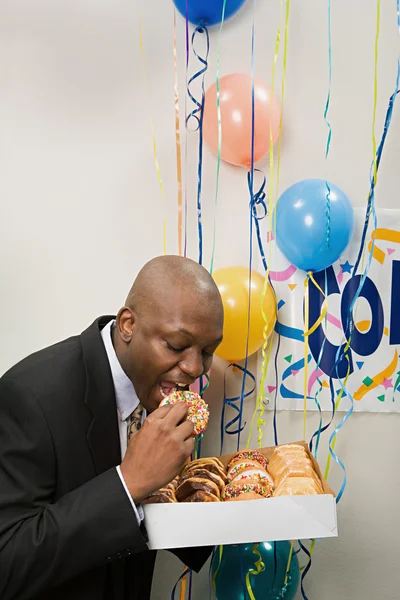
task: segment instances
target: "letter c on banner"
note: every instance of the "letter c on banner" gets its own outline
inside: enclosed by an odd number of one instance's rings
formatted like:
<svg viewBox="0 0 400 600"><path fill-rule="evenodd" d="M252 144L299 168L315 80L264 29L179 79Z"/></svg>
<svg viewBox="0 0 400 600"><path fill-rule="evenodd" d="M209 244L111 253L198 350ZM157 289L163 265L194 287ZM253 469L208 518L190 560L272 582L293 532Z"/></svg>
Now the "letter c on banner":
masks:
<svg viewBox="0 0 400 600"><path fill-rule="evenodd" d="M341 359L336 369L334 369L337 354L339 346L332 344L327 338L326 340L319 365L319 368L327 375L333 378L345 378L350 365L350 373L353 372L352 350L348 350L349 363L343 353L345 348L345 344L343 344L340 351ZM310 283L309 288L309 323L310 327L315 323L320 316L322 307L324 301L324 297L316 287ZM315 362L318 363L319 357L325 336L322 324L309 336L309 347ZM340 290L333 268L329 267L326 271L327 279L327 295L336 294L340 294ZM325 290L325 270L314 274L314 278L322 290Z"/></svg>
<svg viewBox="0 0 400 600"><path fill-rule="evenodd" d="M365 281L359 296L366 299L370 306L371 312L371 324L369 330L363 333L354 325L351 342L351 348L358 354L362 356L370 356L377 350L381 342L384 330L384 314L382 302L377 288L370 278L366 277ZM341 308L341 316L343 328L347 327L348 315L349 308L360 285L361 275L357 275L349 280L343 290ZM346 337L349 338L349 331L345 331Z"/></svg>

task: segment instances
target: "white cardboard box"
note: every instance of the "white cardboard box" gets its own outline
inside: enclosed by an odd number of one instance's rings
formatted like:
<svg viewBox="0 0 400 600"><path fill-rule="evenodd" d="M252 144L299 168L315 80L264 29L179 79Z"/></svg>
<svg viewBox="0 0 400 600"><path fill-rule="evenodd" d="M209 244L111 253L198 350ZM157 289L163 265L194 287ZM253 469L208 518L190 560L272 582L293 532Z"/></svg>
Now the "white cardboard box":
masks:
<svg viewBox="0 0 400 600"><path fill-rule="evenodd" d="M321 480L325 494L312 496L284 496L259 500L252 500L240 502L203 503L149 504L144 506L145 519L150 549L166 549L186 547L221 545L253 542L338 537L337 526L336 503L333 492L323 478L318 464L309 452L316 471ZM273 448L263 448L262 452L268 456L272 453ZM224 457L221 458L226 464L230 457ZM308 446L302 442L300 443L309 451Z"/></svg>

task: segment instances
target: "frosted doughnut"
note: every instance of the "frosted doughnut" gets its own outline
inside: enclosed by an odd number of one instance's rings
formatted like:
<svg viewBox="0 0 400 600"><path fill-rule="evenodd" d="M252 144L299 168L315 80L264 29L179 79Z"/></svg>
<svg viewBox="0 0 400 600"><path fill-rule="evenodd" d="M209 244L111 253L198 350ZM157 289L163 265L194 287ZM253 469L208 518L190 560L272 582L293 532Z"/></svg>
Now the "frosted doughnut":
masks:
<svg viewBox="0 0 400 600"><path fill-rule="evenodd" d="M188 414L187 418L194 424L194 435L197 436L203 433L207 429L209 416L208 404L196 393L188 390L184 391L176 391L163 399L160 404L160 407L164 405L174 405L178 403L186 403L188 407Z"/></svg>

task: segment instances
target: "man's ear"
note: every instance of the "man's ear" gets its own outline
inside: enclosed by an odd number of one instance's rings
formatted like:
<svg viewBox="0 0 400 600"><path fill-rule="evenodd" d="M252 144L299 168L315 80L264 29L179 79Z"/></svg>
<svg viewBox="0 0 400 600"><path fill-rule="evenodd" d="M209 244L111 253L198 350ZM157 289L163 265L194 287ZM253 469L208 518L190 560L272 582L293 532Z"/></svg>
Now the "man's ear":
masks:
<svg viewBox="0 0 400 600"><path fill-rule="evenodd" d="M135 316L133 312L130 308L125 306L126 307L121 308L117 315L116 322L119 333L122 340L126 343L130 343L135 329L136 323Z"/></svg>

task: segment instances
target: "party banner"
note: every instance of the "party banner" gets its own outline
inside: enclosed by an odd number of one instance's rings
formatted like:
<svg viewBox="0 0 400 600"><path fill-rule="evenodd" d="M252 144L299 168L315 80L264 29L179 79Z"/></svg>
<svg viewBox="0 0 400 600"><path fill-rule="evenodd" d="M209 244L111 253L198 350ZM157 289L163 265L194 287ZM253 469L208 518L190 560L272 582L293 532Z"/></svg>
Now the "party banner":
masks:
<svg viewBox="0 0 400 600"><path fill-rule="evenodd" d="M275 240L271 239L266 253L270 256L270 277L277 294L278 316L274 338L265 389L269 409L273 409L275 394L278 410L302 410L306 393L308 410L317 410L317 402L323 410L330 411L339 394L348 371L346 390L353 396L355 411L384 412L400 412L400 210L388 209L378 211L378 228L368 232L366 249L357 274L353 275L353 268L359 249L366 210L355 209L355 230L351 243L339 261L327 270L314 276L317 286L309 279L308 326L312 330L326 305L327 312L321 323L308 337L308 346L304 342L305 273L290 265L276 247ZM361 275L368 263L369 253L372 249L371 239L375 240L371 265L360 295L353 309L354 327L351 337L348 330L349 308L360 284ZM350 398L344 393L338 410L348 411ZM343 353L349 340L350 344L346 358ZM279 352L274 360L279 343Z"/></svg>

